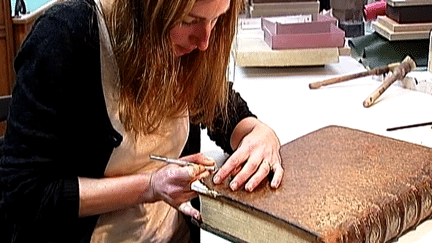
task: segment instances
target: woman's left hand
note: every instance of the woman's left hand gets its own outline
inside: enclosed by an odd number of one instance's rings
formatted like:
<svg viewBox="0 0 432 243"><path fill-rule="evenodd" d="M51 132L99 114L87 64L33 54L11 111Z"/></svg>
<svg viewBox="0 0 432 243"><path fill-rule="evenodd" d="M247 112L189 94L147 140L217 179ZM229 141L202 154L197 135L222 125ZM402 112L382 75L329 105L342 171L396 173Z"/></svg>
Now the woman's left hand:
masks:
<svg viewBox="0 0 432 243"><path fill-rule="evenodd" d="M213 179L214 183L218 184L227 179L229 175L235 176L230 183L230 188L235 191L245 185L245 190L250 192L254 190L267 175L272 171L274 172L273 178L270 184L272 188L278 188L281 182L284 171L281 165L280 151L280 142L274 131L268 126L257 119L252 117L248 117L240 121L235 128L231 137L231 146L235 151L228 159L216 174Z"/></svg>

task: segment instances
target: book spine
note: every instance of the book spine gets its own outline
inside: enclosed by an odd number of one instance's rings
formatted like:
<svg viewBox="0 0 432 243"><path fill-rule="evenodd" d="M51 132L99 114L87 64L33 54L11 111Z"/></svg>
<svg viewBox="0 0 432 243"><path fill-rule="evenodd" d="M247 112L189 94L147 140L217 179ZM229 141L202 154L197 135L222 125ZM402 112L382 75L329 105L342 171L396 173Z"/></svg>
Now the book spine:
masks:
<svg viewBox="0 0 432 243"><path fill-rule="evenodd" d="M408 230L413 228L427 218L432 214L432 178L426 175L421 181L410 186L398 195L388 195L379 203L371 205L367 211L363 215L340 226L338 230L323 237L322 241L326 243L338 243L385 242L398 237Z"/></svg>

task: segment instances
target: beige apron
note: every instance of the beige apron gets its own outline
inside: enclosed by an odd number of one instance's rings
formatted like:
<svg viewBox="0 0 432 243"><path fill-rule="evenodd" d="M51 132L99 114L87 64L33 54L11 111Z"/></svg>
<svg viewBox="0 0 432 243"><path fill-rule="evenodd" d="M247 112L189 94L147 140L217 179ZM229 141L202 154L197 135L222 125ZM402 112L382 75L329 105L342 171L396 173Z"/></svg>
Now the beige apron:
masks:
<svg viewBox="0 0 432 243"><path fill-rule="evenodd" d="M118 77L118 68L114 58L105 23L98 10L98 18L100 41L101 61L102 81L105 101L110 119L115 129L123 136L123 140L119 147L115 148L106 167L105 176L110 177L154 171L166 164L149 160L149 154L161 155L173 158L178 158L186 142L189 129L189 122L187 110L182 118L173 120L167 121L154 133L136 138L132 135L124 131L122 124L120 123L117 103L115 81ZM189 238L189 231L185 221L180 212L162 201L154 203L149 203L138 205L125 209L101 215L98 221L92 236L91 242L108 242L112 243L123 242L187 242ZM100 9L100 2L95 0Z"/></svg>

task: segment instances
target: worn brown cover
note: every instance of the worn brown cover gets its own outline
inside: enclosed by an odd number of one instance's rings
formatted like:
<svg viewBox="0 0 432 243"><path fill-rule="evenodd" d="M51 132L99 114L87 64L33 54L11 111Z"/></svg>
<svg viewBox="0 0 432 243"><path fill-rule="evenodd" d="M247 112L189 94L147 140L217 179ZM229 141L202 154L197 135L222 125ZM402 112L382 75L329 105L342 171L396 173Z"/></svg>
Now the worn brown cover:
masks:
<svg viewBox="0 0 432 243"><path fill-rule="evenodd" d="M210 189L218 191L222 196L218 196L222 200L228 200L300 228L309 233L318 236L319 240L325 242L387 242L420 223L424 219L431 215L432 209L431 167L432 155L431 148L357 130L338 126L329 126L308 134L282 146L281 153L285 173L280 188L275 190L271 189L266 179L252 194L242 190L233 193L228 187L228 181L222 185L214 185L208 177L204 182Z"/></svg>

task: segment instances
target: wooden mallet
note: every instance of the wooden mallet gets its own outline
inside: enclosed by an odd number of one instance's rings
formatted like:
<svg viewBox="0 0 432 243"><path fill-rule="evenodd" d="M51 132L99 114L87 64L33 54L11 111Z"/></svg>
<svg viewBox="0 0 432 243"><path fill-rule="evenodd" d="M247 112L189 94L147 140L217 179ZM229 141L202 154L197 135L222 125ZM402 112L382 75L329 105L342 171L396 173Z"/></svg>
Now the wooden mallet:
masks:
<svg viewBox="0 0 432 243"><path fill-rule="evenodd" d="M387 89L387 88L397 80L400 80L404 78L407 73L416 68L416 64L415 62L411 57L407 56L402 62L402 63L395 68L392 72L392 74L385 78L383 82L373 93L369 95L363 103L363 106L367 108L374 104L374 103Z"/></svg>
<svg viewBox="0 0 432 243"><path fill-rule="evenodd" d="M373 75L379 75L387 73L391 71L397 67L401 63L393 63L385 66L379 67L369 70L352 74L336 77L312 83L309 84L309 88L312 89L317 89L323 86L339 83L366 76Z"/></svg>

